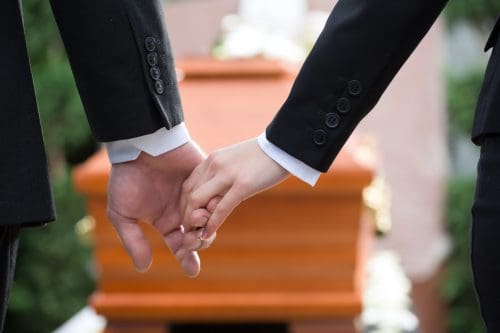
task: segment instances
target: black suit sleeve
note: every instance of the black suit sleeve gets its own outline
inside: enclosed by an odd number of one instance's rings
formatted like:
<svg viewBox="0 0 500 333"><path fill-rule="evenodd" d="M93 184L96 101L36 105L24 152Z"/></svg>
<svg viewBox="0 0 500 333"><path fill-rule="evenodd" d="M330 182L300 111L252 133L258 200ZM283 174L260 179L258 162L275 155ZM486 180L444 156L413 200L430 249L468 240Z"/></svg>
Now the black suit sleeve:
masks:
<svg viewBox="0 0 500 333"><path fill-rule="evenodd" d="M182 109L176 82L175 71L167 34L163 20L161 0L51 0L51 5L68 54L78 89L94 135L99 141L111 141L130 138L151 133L162 127L170 128L183 121Z"/></svg>
<svg viewBox="0 0 500 333"><path fill-rule="evenodd" d="M268 140L288 153L314 168L323 172L327 171L340 150L358 123L374 106L398 71L430 28L446 4L447 0L340 0L331 14L322 33L304 64L296 80L288 98L266 131Z"/></svg>

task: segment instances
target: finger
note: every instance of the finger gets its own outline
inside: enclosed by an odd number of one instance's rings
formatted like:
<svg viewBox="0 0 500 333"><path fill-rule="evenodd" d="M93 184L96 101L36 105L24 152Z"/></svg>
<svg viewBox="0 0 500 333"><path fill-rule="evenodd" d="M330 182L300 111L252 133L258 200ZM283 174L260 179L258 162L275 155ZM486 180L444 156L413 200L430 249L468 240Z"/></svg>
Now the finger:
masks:
<svg viewBox="0 0 500 333"><path fill-rule="evenodd" d="M224 197L220 196L219 196L212 198L208 204L207 203L206 209L211 213L212 213L216 210L215 209L222 199Z"/></svg>
<svg viewBox="0 0 500 333"><path fill-rule="evenodd" d="M208 239L203 241L202 245L199 250L207 249L208 248L212 245L215 240L217 236L217 233L215 233Z"/></svg>
<svg viewBox="0 0 500 333"><path fill-rule="evenodd" d="M208 168L208 163L205 161L200 164L194 168L190 175L184 182L182 185L182 189L180 201L180 213L185 211L189 196L194 189L196 184L201 180L199 179L204 179L202 176L206 175L206 171Z"/></svg>
<svg viewBox="0 0 500 333"><path fill-rule="evenodd" d="M199 274L201 270L201 265L199 256L197 252L193 251L189 251L184 257L182 260L182 267L184 271L187 276L193 278L199 275Z"/></svg>
<svg viewBox="0 0 500 333"><path fill-rule="evenodd" d="M181 248L176 255L177 260L179 261L184 272L187 276L193 278L199 275L201 268L200 259L198 253L195 251L191 251L185 248Z"/></svg>
<svg viewBox="0 0 500 333"><path fill-rule="evenodd" d="M196 251L203 247L203 241L201 238L202 232L203 234L203 229L197 229L199 230L194 230L190 232L188 232L184 235L183 248L193 251Z"/></svg>
<svg viewBox="0 0 500 333"><path fill-rule="evenodd" d="M200 238L204 229L198 229L200 230L193 231L186 234L185 233L184 239L184 243L183 248L184 248L191 251L197 251L209 248L212 244L216 238L216 233L213 234L210 238L205 240Z"/></svg>
<svg viewBox="0 0 500 333"><path fill-rule="evenodd" d="M207 172L209 163L205 159L205 161L196 166L191 173L188 178L184 181L183 186L183 192L187 192L183 194L185 194L189 193L194 190L195 186L199 183L200 179L204 177L204 176Z"/></svg>
<svg viewBox="0 0 500 333"><path fill-rule="evenodd" d="M211 214L207 209L203 208L199 209L197 209L192 212L191 216L187 221L187 223L185 223L185 228L186 232L188 232L199 229L205 227L209 219Z"/></svg>
<svg viewBox="0 0 500 333"><path fill-rule="evenodd" d="M242 197L239 192L232 187L224 196L220 201L211 215L203 233L202 238L206 240L210 238L219 228L235 207L242 201Z"/></svg>
<svg viewBox="0 0 500 333"><path fill-rule="evenodd" d="M186 232L192 231L201 228L205 227L211 215L222 198L222 196L218 196L209 201L207 208L203 208L197 209L192 212L191 216L185 224L186 226Z"/></svg>
<svg viewBox="0 0 500 333"><path fill-rule="evenodd" d="M207 244L206 240L201 240L202 232L215 208L222 198L221 196L217 196L217 197L211 200L207 206L210 208L205 209L205 208L194 210L188 223L191 229L183 231L185 232L184 246L192 250L197 250L201 248L208 248L211 244L215 238L211 239ZM206 243L200 243L200 239L202 242Z"/></svg>
<svg viewBox="0 0 500 333"><path fill-rule="evenodd" d="M131 258L137 271L144 272L148 270L151 264L152 258L152 252L150 244L137 220L124 217L118 213L112 210L110 210L108 214L110 220L117 231L123 244L123 245Z"/></svg>
<svg viewBox="0 0 500 333"><path fill-rule="evenodd" d="M193 212L198 209L206 207L213 198L226 193L229 187L229 183L222 178L224 177L216 177L209 179L206 183L202 184L190 194L188 195L187 200L183 223L186 224L187 229L189 230L191 226L190 227L189 223L192 217Z"/></svg>
<svg viewBox="0 0 500 333"><path fill-rule="evenodd" d="M185 274L190 277L194 277L198 275L200 270L200 261L199 257L197 253L188 249L184 246L183 246L185 235L180 227L168 233L163 235L166 244L170 250L174 255L180 264Z"/></svg>

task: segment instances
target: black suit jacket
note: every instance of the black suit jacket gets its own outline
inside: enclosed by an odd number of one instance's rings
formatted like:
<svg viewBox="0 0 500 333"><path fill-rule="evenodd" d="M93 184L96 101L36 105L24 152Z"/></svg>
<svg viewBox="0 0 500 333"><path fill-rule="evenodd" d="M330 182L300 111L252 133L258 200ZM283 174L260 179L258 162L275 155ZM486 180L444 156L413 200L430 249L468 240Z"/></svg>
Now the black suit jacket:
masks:
<svg viewBox="0 0 500 333"><path fill-rule="evenodd" d="M130 138L151 133L162 127L171 128L182 121L182 113L171 53L163 19L161 0L50 0L51 5L68 53L75 78L91 128L96 138L102 142ZM51 221L55 217L39 120L26 48L20 4L20 0L1 0L0 6L0 68L0 224L35 224Z"/></svg>
<svg viewBox="0 0 500 333"><path fill-rule="evenodd" d="M270 141L285 151L317 170L327 171L340 150L359 122L376 104L380 97L396 74L430 28L446 4L447 0L340 0L331 14L322 33L302 68L288 98L277 115L267 129L267 136ZM477 144L485 134L500 133L500 74L495 72L500 63L500 50L495 47L489 64L478 104L473 129L473 139ZM499 27L498 21L487 44L487 49L496 44Z"/></svg>

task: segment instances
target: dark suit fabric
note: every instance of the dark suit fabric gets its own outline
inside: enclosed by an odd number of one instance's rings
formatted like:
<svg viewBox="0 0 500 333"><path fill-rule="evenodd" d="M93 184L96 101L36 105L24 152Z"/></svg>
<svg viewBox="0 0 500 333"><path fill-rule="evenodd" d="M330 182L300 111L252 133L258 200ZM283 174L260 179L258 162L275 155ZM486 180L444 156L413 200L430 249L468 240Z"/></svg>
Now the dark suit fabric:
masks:
<svg viewBox="0 0 500 333"><path fill-rule="evenodd" d="M473 217L471 250L471 256L475 285L480 302L482 314L484 318L489 332L493 333L500 332L500 289L499 285L500 277L500 253L499 249L500 227L500 135L485 136L481 148L480 159L478 165L478 176L475 197L472 212Z"/></svg>
<svg viewBox="0 0 500 333"><path fill-rule="evenodd" d="M373 108L396 74L430 28L446 4L447 0L340 0L331 14L322 33L304 64L286 101L266 131L268 139L283 150L317 170L327 171L340 150L359 122ZM500 259L498 243L500 235L500 116L500 49L497 44L500 25L498 20L485 47L494 49L487 68L476 112L472 134L473 141L477 144L484 143L479 164L479 176L474 207L473 246L472 254L475 282L488 332L500 333L500 289L497 284L500 279Z"/></svg>
<svg viewBox="0 0 500 333"><path fill-rule="evenodd" d="M472 133L472 138L475 143L480 144L483 136L500 133L500 73L499 69L500 63L500 49L497 45L498 41L498 36L500 29L500 15L495 25L486 44L485 51L493 48L484 78L477 105Z"/></svg>
<svg viewBox="0 0 500 333"><path fill-rule="evenodd" d="M308 165L320 171L327 171L340 150L359 122L376 104L382 94L401 67L428 31L446 4L447 0L340 0L332 12L325 27L303 66L285 103L267 129L267 137L271 142Z"/></svg>
<svg viewBox="0 0 500 333"><path fill-rule="evenodd" d="M49 185L45 155L28 59L24 39L24 35L18 0L5 0L0 2L0 44L5 46L0 53L0 125L0 224L46 222L54 219L54 212Z"/></svg>
<svg viewBox="0 0 500 333"><path fill-rule="evenodd" d="M152 133L162 127L170 128L180 123L183 119L172 57L163 19L161 0L50 0L51 5L68 54L79 92L91 127L96 139L104 142L130 138ZM2 68L0 72L0 178L0 225L13 224L40 224L54 220L55 215L51 194L45 154L24 35L20 0L2 0L0 4L0 43L5 46L0 53Z"/></svg>
<svg viewBox="0 0 500 333"><path fill-rule="evenodd" d="M13 279L16 259L19 237L20 226L16 225L12 225L10 226L0 226L0 332L2 332L4 323L10 288Z"/></svg>
<svg viewBox="0 0 500 333"><path fill-rule="evenodd" d="M267 129L267 137L271 142L308 165L320 171L327 171L340 150L357 125L375 105L401 67L428 31L446 4L448 0L340 0L331 14L324 29L302 68L285 103ZM476 113L473 129L473 141L479 144L483 135L500 133L500 75L496 72L500 63L500 51L495 48L486 74ZM496 45L500 26L498 20L487 43L487 49Z"/></svg>

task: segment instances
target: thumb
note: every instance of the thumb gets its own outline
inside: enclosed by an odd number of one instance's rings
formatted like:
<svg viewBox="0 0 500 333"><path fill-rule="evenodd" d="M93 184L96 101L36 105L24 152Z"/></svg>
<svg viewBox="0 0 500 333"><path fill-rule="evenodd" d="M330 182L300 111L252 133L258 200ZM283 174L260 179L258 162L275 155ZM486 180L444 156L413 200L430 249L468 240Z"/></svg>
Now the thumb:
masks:
<svg viewBox="0 0 500 333"><path fill-rule="evenodd" d="M152 250L150 244L137 220L125 217L110 208L108 211L108 217L120 236L122 243L132 260L137 271L142 272L146 272L150 267L152 259Z"/></svg>

